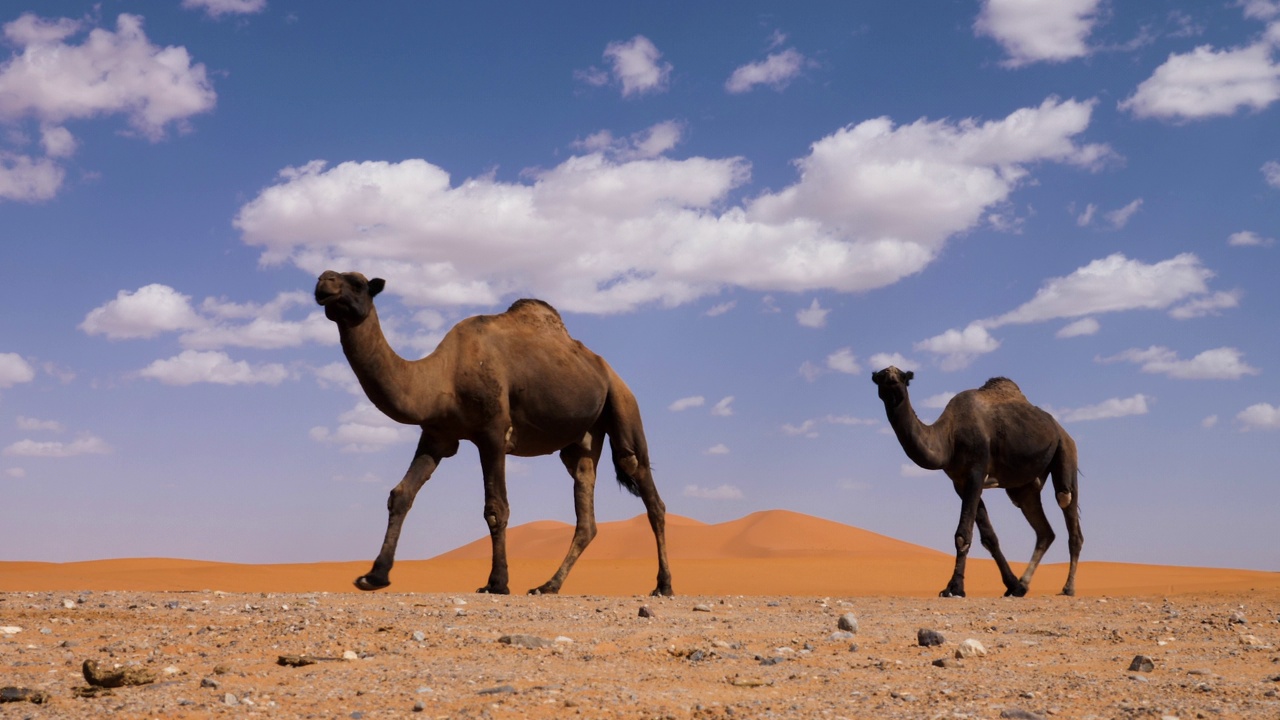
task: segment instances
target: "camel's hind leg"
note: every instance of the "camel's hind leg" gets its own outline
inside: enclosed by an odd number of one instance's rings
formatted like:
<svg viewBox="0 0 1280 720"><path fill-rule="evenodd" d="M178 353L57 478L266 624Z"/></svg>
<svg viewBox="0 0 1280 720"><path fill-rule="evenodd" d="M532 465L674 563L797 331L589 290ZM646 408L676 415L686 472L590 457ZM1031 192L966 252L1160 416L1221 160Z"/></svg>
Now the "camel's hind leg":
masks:
<svg viewBox="0 0 1280 720"><path fill-rule="evenodd" d="M1018 584L1016 593L1012 588L1009 594L1024 596L1028 590L1035 572L1045 553L1055 539L1055 535L1045 515L1041 500L1041 490L1043 486L1041 482L1033 482L1020 487L1007 489L1007 493L1014 504L1019 507L1036 534L1036 540L1032 556Z"/></svg>
<svg viewBox="0 0 1280 720"><path fill-rule="evenodd" d="M576 443L563 449L560 454L561 460L574 479L574 497L576 522L575 531L568 551L561 565L552 578L542 585L529 591L530 594L555 594L559 592L567 576L581 554L597 534L594 507L594 495L596 479L596 470L602 449L604 434L598 431L594 431L585 438L583 443Z"/></svg>
<svg viewBox="0 0 1280 720"><path fill-rule="evenodd" d="M393 565L396 549L404 520L412 506L417 493L429 479L441 459L452 456L457 450L456 442L442 447L430 437L424 434L420 439L413 461L403 478L391 491L388 500L388 524L382 547L370 571L353 582L361 590L376 590L390 586L389 573Z"/></svg>
<svg viewBox="0 0 1280 720"><path fill-rule="evenodd" d="M672 578L668 562L665 535L665 506L658 493L649 466L637 466L629 473L639 489L640 496L645 505L649 521L656 541L659 566L656 586L650 595L657 596L673 596ZM636 462L633 456L627 466Z"/></svg>
<svg viewBox="0 0 1280 720"><path fill-rule="evenodd" d="M477 589L478 593L509 594L506 531L510 513L505 477L506 438L477 438L475 442L479 451L484 480L484 517L490 532L492 547L492 560L490 576L485 586Z"/></svg>

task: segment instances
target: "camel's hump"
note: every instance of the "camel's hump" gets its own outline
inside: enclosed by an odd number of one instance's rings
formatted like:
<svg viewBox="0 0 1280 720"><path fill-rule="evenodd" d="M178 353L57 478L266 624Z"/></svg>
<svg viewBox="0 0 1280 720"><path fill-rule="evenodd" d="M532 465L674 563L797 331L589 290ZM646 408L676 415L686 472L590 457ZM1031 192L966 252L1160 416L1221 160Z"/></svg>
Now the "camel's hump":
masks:
<svg viewBox="0 0 1280 720"><path fill-rule="evenodd" d="M524 298L515 301L506 312L511 315L518 316L525 322L542 323L564 330L564 324L558 311L547 302L537 299Z"/></svg>
<svg viewBox="0 0 1280 720"><path fill-rule="evenodd" d="M988 380L979 389L982 391L1006 396L1012 398L1016 398L1025 399L1025 397L1017 384L1013 381L1004 377L993 377Z"/></svg>

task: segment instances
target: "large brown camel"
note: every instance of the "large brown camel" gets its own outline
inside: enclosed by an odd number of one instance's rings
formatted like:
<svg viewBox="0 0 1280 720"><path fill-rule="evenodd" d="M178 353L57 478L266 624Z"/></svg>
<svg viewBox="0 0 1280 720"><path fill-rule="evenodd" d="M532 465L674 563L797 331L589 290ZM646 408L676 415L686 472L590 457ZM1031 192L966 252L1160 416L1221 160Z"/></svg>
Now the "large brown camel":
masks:
<svg viewBox="0 0 1280 720"><path fill-rule="evenodd" d="M981 388L963 391L951 399L934 425L922 424L911 405L907 387L915 373L890 366L871 375L892 427L904 451L915 464L928 470L944 470L962 501L960 519L955 537L956 559L953 575L940 596L964 596L964 569L976 520L982 543L997 562L1008 596L1025 596L1038 565L1055 536L1042 507L1040 493L1047 477L1051 475L1058 503L1064 513L1069 536L1070 568L1062 594L1074 596L1077 562L1083 542L1079 519L1077 478L1078 460L1075 442L1051 415L1030 403L1012 380L1000 377L989 379ZM1001 551L981 495L984 487L1003 487L1015 506L1019 507L1036 533L1034 552L1021 578L1015 577Z"/></svg>
<svg viewBox="0 0 1280 720"><path fill-rule="evenodd" d="M643 500L657 544L659 570L654 595L672 595L665 539L665 507L653 482L638 404L626 385L603 359L569 336L557 311L541 300L517 300L505 313L465 318L450 330L430 356L409 362L392 351L381 329L373 300L386 286L381 278L368 279L359 273L326 271L318 279L314 295L328 318L337 324L344 353L370 401L393 420L423 428L414 459L388 498L389 519L384 542L370 572L354 580L358 589L373 590L387 587L402 524L417 495L442 459L453 456L464 439L478 447L484 479L484 515L492 540L492 566L488 581L478 592L509 593L506 536L509 511L505 478L505 455L536 456L557 453L574 480L576 527L567 555L552 578L529 593L558 593L576 560L596 534L594 495L597 466L607 435L619 484Z"/></svg>

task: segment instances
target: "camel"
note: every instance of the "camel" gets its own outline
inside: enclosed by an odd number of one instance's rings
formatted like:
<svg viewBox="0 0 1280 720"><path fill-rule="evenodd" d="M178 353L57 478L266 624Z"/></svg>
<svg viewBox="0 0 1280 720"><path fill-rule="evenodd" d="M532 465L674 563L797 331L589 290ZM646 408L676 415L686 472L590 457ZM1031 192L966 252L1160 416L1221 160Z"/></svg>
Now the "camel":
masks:
<svg viewBox="0 0 1280 720"><path fill-rule="evenodd" d="M1040 560L1055 538L1041 504L1040 493L1047 477L1051 475L1058 504L1063 511L1069 536L1070 568L1062 595L1075 595L1075 575L1083 538L1080 528L1077 485L1078 461L1076 443L1051 414L1031 404L1013 381L1002 377L989 379L981 388L963 391L951 399L934 425L922 424L911 405L907 388L915 373L891 366L872 374L889 421L906 455L921 468L945 471L961 500L960 520L955 536L956 560L953 575L940 597L963 597L965 564L976 520L983 546L991 553L999 568L1007 596L1025 596ZM1015 577L1001 551L981 495L984 488L1002 487L1035 530L1036 540L1032 557L1021 578Z"/></svg>
<svg viewBox="0 0 1280 720"><path fill-rule="evenodd" d="M462 439L472 442L479 451L485 490L484 514L492 544L492 564L488 582L476 592L508 594L506 535L509 511L505 478L505 456L533 457L557 452L574 481L576 528L568 551L556 574L530 594L557 594L574 564L596 534L594 498L597 465L607 436L619 485L642 499L657 543L658 573L654 595L673 595L665 541L665 507L654 484L638 404L628 387L605 361L569 335L557 310L541 300L519 299L503 314L469 317L453 326L430 355L415 361L404 360L390 346L381 329L373 299L385 288L385 281L358 273L326 271L318 277L314 298L337 326L344 354L370 401L393 420L423 428L414 457L402 480L391 490L388 502L389 517L384 541L370 572L354 580L361 591L387 588L402 524L416 497L442 459L454 456Z"/></svg>

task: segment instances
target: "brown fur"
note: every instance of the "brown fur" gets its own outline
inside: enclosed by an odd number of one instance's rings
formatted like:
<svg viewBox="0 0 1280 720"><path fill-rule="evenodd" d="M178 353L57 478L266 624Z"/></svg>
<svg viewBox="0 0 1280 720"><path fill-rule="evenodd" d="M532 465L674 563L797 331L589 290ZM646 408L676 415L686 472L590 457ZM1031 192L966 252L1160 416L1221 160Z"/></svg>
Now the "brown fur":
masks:
<svg viewBox="0 0 1280 720"><path fill-rule="evenodd" d="M493 559L489 581L479 592L509 592L505 534L509 515L505 477L505 455L534 456L557 453L574 480L576 528L569 550L555 576L530 593L557 593L577 559L595 535L594 492L597 466L607 435L619 483L643 499L657 545L659 569L655 595L672 595L665 539L665 508L654 485L638 405L629 389L605 361L569 335L557 310L541 300L519 299L504 314L469 317L456 324L429 356L410 363L393 352L382 333L373 300L386 283L358 274L327 271L318 278L315 295L329 319L337 324L344 353L371 402L395 421L421 426L422 433L413 462L388 499L389 520L383 546L370 572L354 581L364 591L387 587L402 524L416 496L442 459L455 454L461 440L471 441L479 450L485 489L484 515L492 537Z"/></svg>
<svg viewBox="0 0 1280 720"><path fill-rule="evenodd" d="M996 560L1009 596L1024 596L1042 556L1055 538L1041 505L1040 490L1051 475L1059 506L1063 509L1069 535L1070 569L1062 594L1073 595L1075 574L1083 537L1080 529L1077 486L1078 462L1076 446L1072 438L1050 414L1031 404L1012 380L1000 377L990 379L979 389L963 391L951 399L934 425L923 425L911 406L907 387L914 374L891 366L873 374L872 378L898 440L909 458L922 468L945 471L962 501L960 522L956 532L956 565L951 579L941 596L964 596L964 565L972 539L973 527L977 523L982 543ZM1001 551L981 496L984 487L1003 487L1037 533L1033 556L1021 578L1015 577Z"/></svg>

